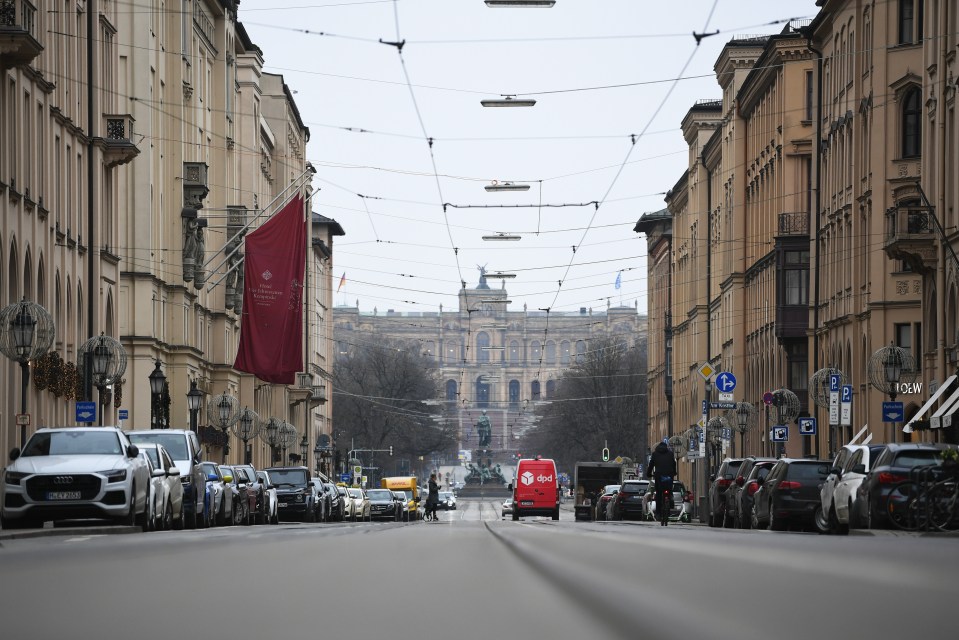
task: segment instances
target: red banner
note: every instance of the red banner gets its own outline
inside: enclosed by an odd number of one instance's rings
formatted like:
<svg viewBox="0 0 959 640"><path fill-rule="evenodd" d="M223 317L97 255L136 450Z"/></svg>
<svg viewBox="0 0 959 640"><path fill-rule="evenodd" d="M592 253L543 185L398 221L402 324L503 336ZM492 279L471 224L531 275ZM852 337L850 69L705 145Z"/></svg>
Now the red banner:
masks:
<svg viewBox="0 0 959 640"><path fill-rule="evenodd" d="M253 374L263 381L282 384L294 384L296 372L303 371L303 314L302 309L307 229L302 198L298 193L285 207L245 239L244 289L238 353L234 365L235 369Z"/></svg>

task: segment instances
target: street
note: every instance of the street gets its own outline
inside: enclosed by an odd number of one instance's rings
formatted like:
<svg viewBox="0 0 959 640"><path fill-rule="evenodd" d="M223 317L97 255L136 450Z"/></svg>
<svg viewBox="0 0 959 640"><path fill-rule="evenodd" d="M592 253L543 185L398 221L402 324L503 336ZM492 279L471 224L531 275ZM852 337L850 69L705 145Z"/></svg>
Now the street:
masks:
<svg viewBox="0 0 959 640"><path fill-rule="evenodd" d="M959 595L959 539L893 535L843 537L713 529L698 525L660 526L644 522L576 522L565 508L559 522L535 517L516 523L500 517L500 501L464 498L456 511L440 511L440 523L295 524L126 535L68 535L3 540L0 549L0 611L8 638L90 637L329 638L636 638L804 638L827 633L831 637L907 638L920 633L953 635L955 598Z"/></svg>

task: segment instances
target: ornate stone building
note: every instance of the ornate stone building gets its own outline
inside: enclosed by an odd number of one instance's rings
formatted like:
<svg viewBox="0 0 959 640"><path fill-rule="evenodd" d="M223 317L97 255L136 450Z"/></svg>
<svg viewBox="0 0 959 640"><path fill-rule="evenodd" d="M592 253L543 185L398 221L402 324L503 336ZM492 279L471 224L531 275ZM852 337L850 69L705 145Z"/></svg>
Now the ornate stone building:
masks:
<svg viewBox="0 0 959 640"><path fill-rule="evenodd" d="M441 388L438 400L449 406L460 426L461 448L470 449L478 445L478 435L473 428L483 411L490 417L492 449L511 450L510 440L530 424L531 406L551 398L565 369L585 356L592 340L609 337L631 346L646 342L647 318L634 307L611 307L598 312L585 307L576 312L510 311L506 288L491 289L482 275L477 286L460 290L458 310L432 312L361 312L358 307L335 307L333 312L335 337L338 351L344 353L380 339L391 339L415 344L436 363Z"/></svg>

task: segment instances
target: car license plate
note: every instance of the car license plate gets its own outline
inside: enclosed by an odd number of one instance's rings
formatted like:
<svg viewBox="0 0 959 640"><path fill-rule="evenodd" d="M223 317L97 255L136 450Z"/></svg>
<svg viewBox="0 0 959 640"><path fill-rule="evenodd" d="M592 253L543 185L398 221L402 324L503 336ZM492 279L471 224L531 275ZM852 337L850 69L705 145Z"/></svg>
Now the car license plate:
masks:
<svg viewBox="0 0 959 640"><path fill-rule="evenodd" d="M62 500L77 500L81 499L81 491L60 491L58 492L47 492L47 500L55 501Z"/></svg>
<svg viewBox="0 0 959 640"><path fill-rule="evenodd" d="M283 508L287 507L287 503L283 502L279 503L278 502L278 506L282 508Z"/></svg>
<svg viewBox="0 0 959 640"><path fill-rule="evenodd" d="M533 501L521 501L521 506L531 506L534 504Z"/></svg>

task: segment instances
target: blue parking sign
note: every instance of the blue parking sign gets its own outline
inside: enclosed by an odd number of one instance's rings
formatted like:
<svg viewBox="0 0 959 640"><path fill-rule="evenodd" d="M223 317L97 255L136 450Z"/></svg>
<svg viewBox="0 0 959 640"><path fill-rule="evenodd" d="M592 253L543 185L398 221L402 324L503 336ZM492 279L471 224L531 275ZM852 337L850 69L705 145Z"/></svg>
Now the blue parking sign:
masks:
<svg viewBox="0 0 959 640"><path fill-rule="evenodd" d="M771 441L775 442L788 442L788 425L776 425L772 427Z"/></svg>
<svg viewBox="0 0 959 640"><path fill-rule="evenodd" d="M800 435L817 435L817 419L814 417L803 417L798 420Z"/></svg>
<svg viewBox="0 0 959 640"><path fill-rule="evenodd" d="M75 412L76 422L89 423L95 422L97 414L96 401L78 401L76 403Z"/></svg>

